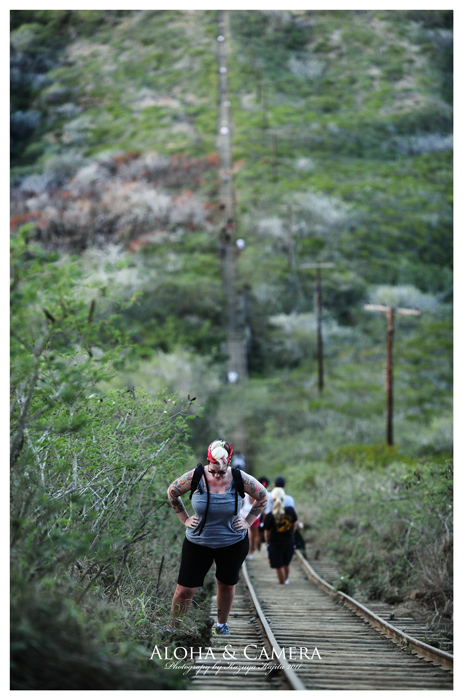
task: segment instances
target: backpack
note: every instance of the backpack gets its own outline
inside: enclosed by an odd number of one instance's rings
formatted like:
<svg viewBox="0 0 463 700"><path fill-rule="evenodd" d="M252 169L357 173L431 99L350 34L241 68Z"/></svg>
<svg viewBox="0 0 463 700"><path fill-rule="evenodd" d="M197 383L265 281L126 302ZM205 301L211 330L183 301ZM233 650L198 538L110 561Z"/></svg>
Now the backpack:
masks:
<svg viewBox="0 0 463 700"><path fill-rule="evenodd" d="M232 475L235 488L235 515L238 515L238 493L243 499L245 494L242 476L240 469L231 466ZM193 494L198 487L201 479L204 474L204 466L199 462L196 468L195 468L191 483L190 500L192 499ZM207 499L205 515L199 531L198 536L202 532L207 516L209 504L209 485L206 477L205 479L207 494Z"/></svg>

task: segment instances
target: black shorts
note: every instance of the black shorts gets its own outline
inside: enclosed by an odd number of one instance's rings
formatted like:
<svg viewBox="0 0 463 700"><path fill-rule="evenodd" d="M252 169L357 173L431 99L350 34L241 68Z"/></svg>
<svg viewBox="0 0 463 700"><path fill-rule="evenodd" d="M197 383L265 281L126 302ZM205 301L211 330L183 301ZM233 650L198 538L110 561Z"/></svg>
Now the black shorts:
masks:
<svg viewBox="0 0 463 700"><path fill-rule="evenodd" d="M284 566L289 566L293 556L294 550L292 543L289 547L283 549L278 549L269 544L268 551L268 556L271 568L278 569Z"/></svg>
<svg viewBox="0 0 463 700"><path fill-rule="evenodd" d="M216 566L216 578L222 583L229 585L235 585L239 580L239 570L249 551L249 543L248 532L246 536L240 541L232 545L215 549L199 545L191 542L185 537L182 549L182 558L177 583L185 587L194 588L202 586L206 575L215 560Z"/></svg>

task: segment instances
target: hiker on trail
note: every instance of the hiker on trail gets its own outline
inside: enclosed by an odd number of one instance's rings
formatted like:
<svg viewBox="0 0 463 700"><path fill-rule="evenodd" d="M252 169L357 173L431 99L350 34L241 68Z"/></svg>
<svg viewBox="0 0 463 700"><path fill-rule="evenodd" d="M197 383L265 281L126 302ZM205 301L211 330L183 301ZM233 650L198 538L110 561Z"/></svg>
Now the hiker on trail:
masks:
<svg viewBox="0 0 463 700"><path fill-rule="evenodd" d="M267 511L268 503L267 499L267 505L264 510L260 517L259 528L259 533L261 545L265 541L264 530L264 524L265 516ZM270 482L267 476L262 476L258 479L261 484L263 484L267 490L270 483ZM271 494L267 491L267 498L269 498Z"/></svg>
<svg viewBox="0 0 463 700"><path fill-rule="evenodd" d="M303 528L303 523L299 519L298 526L294 532L294 548L302 550L305 550L305 543L301 531ZM268 513L271 513L274 505L271 491L269 490L267 504L261 517L262 538L265 539L263 530L265 518ZM296 512L296 508L294 498L285 492L284 506L292 507ZM279 476L274 481L274 487L285 489L286 482L283 476ZM258 480L268 488L268 480L266 477L262 477Z"/></svg>
<svg viewBox="0 0 463 700"><path fill-rule="evenodd" d="M236 452L233 456L231 461L231 465L232 467L236 467L241 470L245 470L246 466L246 464L244 456L241 452Z"/></svg>
<svg viewBox="0 0 463 700"><path fill-rule="evenodd" d="M187 472L175 480L168 488L167 494L172 508L186 528L178 580L171 607L171 627L175 628L178 623L178 617L188 611L195 593L203 584L205 576L215 561L216 566L217 592L217 621L214 632L221 635L229 635L228 619L234 597L236 583L239 579L239 570L248 552L249 546L248 530L264 508L267 500L267 491L255 478L243 471L230 466L233 450L230 444L222 440L216 440L209 445L206 465ZM245 492L256 500L245 519L239 514ZM180 497L189 492L194 514L189 516Z"/></svg>
<svg viewBox="0 0 463 700"><path fill-rule="evenodd" d="M259 514L252 524L249 533L249 551L246 558L247 559L252 561L255 550L259 550L260 552L261 544L260 532L259 528L261 520L261 515ZM245 518L256 503L256 499L253 498L246 493L242 505L240 512L241 517Z"/></svg>
<svg viewBox="0 0 463 700"><path fill-rule="evenodd" d="M261 516L259 515L254 521L249 531L249 552L246 559L253 559L253 554L256 549L260 549L261 541L260 539L259 528L261 521ZM252 498L249 494L245 493L240 511L241 518L246 518L251 509L254 504L256 499ZM244 455L237 451L233 456L231 462L232 467L236 467L241 470L245 470L246 466ZM261 482L263 486L267 486L262 482Z"/></svg>
<svg viewBox="0 0 463 700"><path fill-rule="evenodd" d="M264 530L266 542L268 543L268 555L270 567L276 570L277 577L280 584L289 584L289 578L290 564L294 551L294 532L297 527L297 513L293 507L284 505L285 497L285 491L281 488L274 488L272 491L272 499L273 503L272 512L266 515L264 523Z"/></svg>
<svg viewBox="0 0 463 700"><path fill-rule="evenodd" d="M272 512L273 507L273 503L272 490L268 494L268 499L267 504L264 511L264 516ZM286 485L286 481L283 476L278 476L274 481L274 488L280 488L284 490ZM294 498L285 492L284 505L292 507L294 509L296 509Z"/></svg>

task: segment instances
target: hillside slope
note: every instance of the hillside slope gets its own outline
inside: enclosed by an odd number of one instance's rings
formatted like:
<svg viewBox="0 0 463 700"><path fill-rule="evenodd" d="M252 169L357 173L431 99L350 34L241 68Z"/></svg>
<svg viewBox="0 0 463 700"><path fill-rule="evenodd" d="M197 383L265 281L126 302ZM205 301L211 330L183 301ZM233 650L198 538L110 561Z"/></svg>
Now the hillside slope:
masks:
<svg viewBox="0 0 463 700"><path fill-rule="evenodd" d="M384 322L362 311L365 301L419 307L426 312L419 322L400 321L404 329L397 335L398 413L406 420L432 421L449 405L450 367L434 358L450 351L452 280L452 126L451 85L452 12L315 11L231 12L230 83L237 206L236 236L244 239L247 247L238 261L241 323L249 338L248 362L253 377L276 376L284 369L309 378L315 368L314 274L301 269L301 264L330 261L336 267L323 277L323 295L328 371L332 381L342 376L338 397L358 373L359 393L379 393L372 412L379 417L383 411L381 394ZM148 365L132 375L132 380L159 389L152 371L173 389L201 391L204 404L214 400L221 374L220 365L211 373L211 362L220 361L225 309L219 255L220 225L216 111L217 87L216 12L154 11L29 11L13 13L13 101L22 107L12 115L13 127L35 115L36 128L15 142L12 197L13 227L32 221L38 238L47 246L71 252L87 250L89 275L103 275L97 249L112 246L114 260L132 254L132 264L119 278L122 298L139 294L139 304L123 318ZM368 441L381 439L380 423L369 431ZM434 352L420 353L431 333ZM434 430L426 444L437 442ZM407 429L400 441L412 439Z"/></svg>

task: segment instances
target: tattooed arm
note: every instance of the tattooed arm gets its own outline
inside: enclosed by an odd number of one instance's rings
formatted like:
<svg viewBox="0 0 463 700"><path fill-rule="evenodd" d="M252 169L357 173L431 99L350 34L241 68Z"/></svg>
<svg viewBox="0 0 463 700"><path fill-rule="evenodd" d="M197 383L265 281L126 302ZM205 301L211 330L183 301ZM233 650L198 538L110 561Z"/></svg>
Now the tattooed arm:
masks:
<svg viewBox="0 0 463 700"><path fill-rule="evenodd" d="M250 527L264 509L267 502L268 495L265 487L253 477L243 471L241 471L245 493L247 493L254 500L251 509L245 518L237 518L233 523L236 529L244 529Z"/></svg>
<svg viewBox="0 0 463 700"><path fill-rule="evenodd" d="M180 477L170 484L167 491L168 499L173 509L183 524L187 527L194 528L199 522L199 518L195 515L189 517L181 500L181 495L187 493L191 488L191 481L195 470L191 470Z"/></svg>

